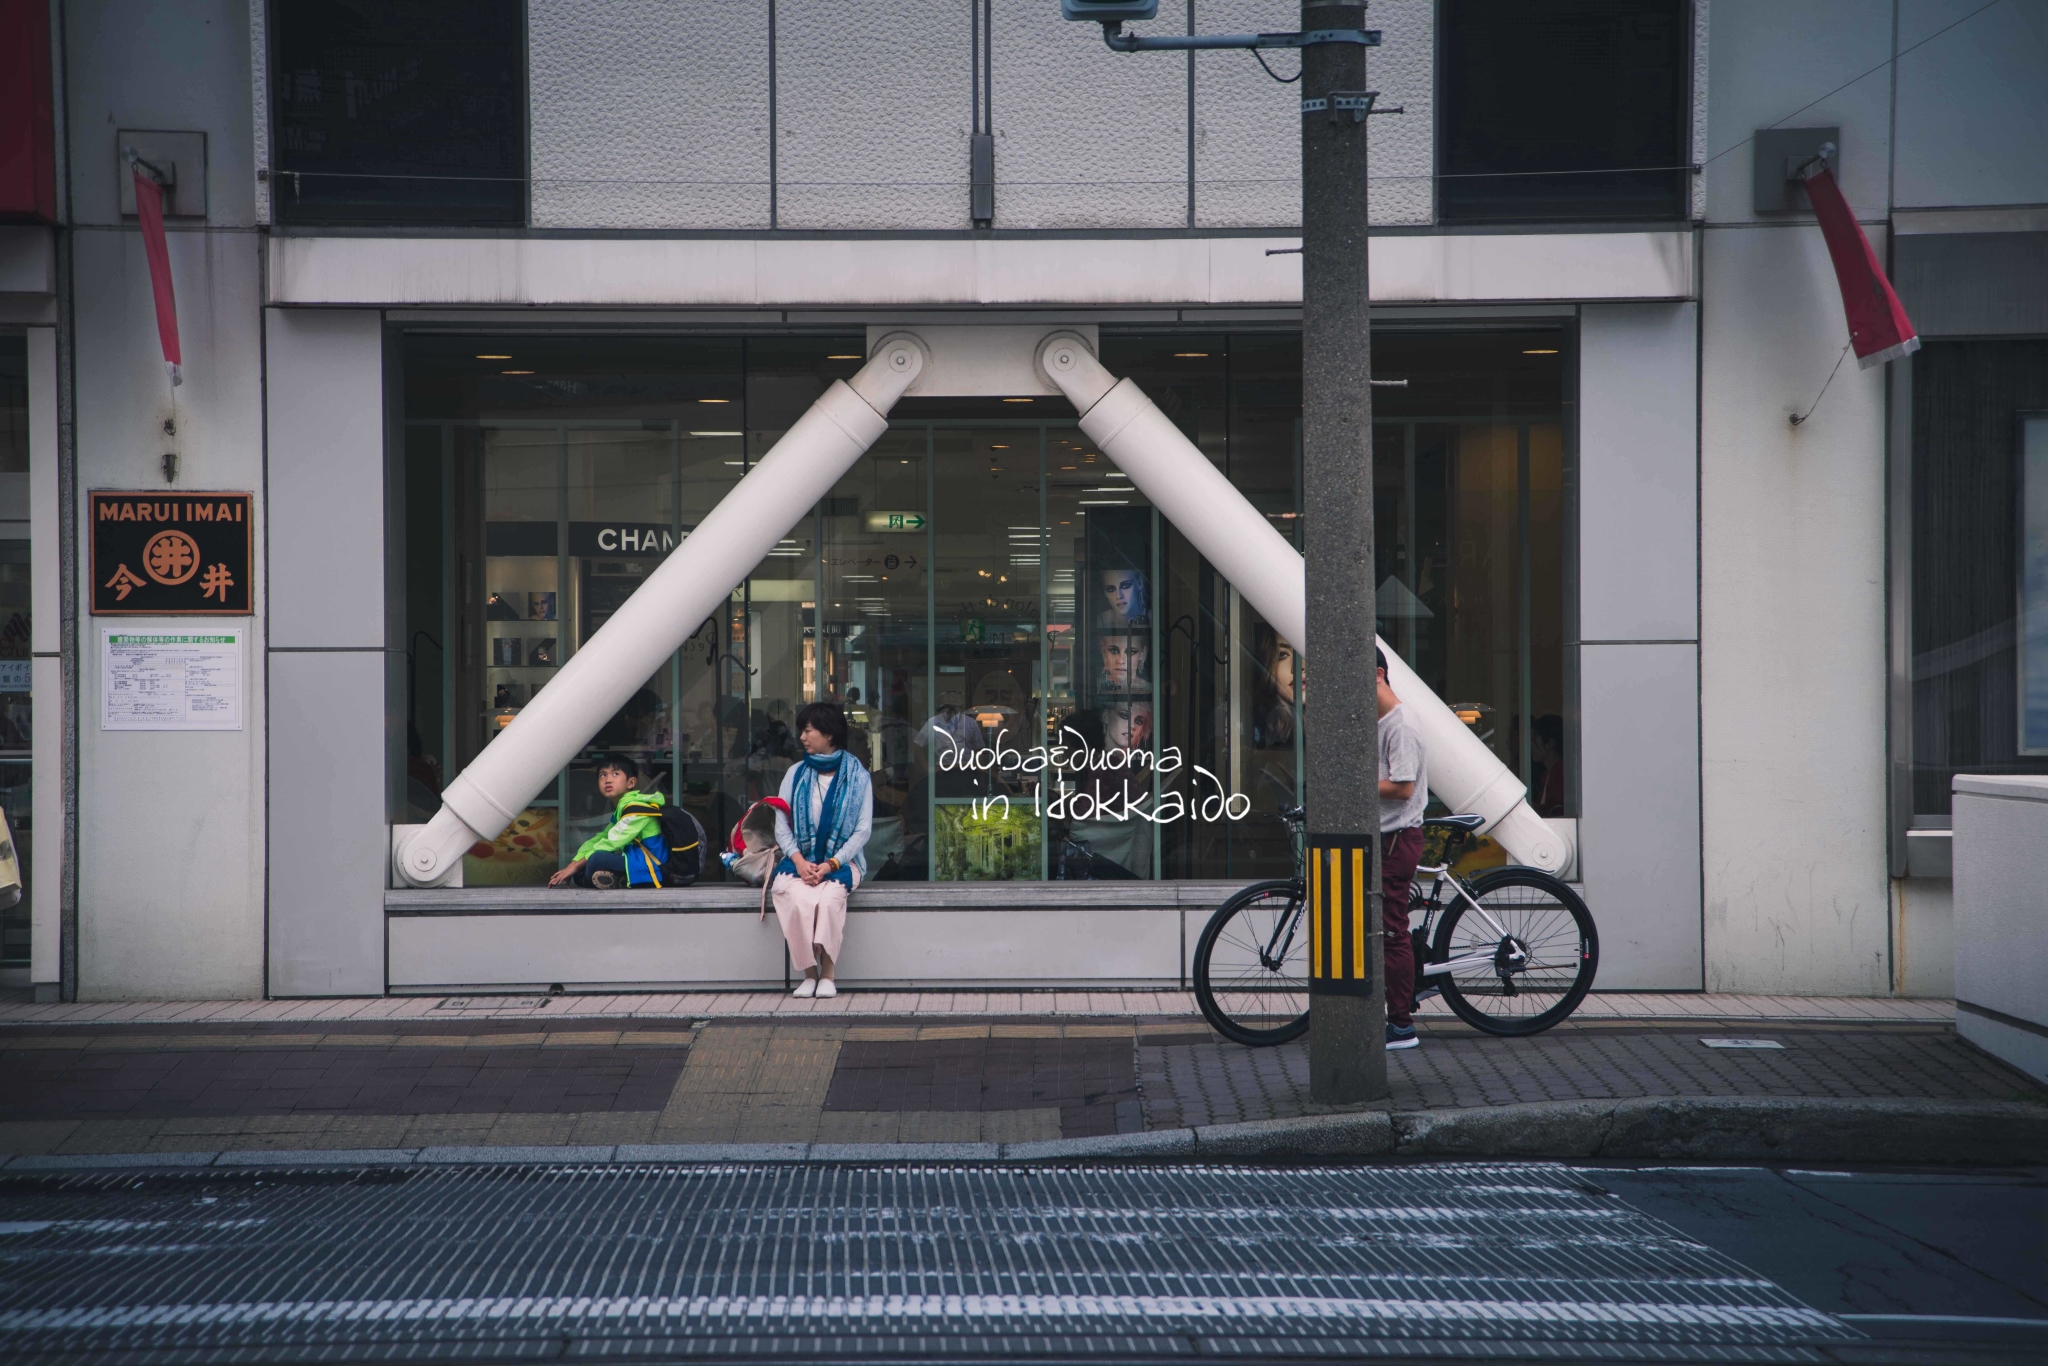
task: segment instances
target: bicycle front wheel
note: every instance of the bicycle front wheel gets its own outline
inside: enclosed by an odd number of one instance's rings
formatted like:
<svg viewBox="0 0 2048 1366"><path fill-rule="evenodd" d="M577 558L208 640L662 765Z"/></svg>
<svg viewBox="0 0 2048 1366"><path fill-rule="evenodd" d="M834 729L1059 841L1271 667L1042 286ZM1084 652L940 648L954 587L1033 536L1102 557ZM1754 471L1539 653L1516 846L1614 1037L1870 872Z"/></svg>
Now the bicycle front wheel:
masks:
<svg viewBox="0 0 2048 1366"><path fill-rule="evenodd" d="M1308 1027L1307 929L1302 912L1304 893L1299 881L1277 880L1252 885L1233 895L1216 911L1200 935L1194 957L1193 985L1201 1012L1216 1031L1232 1041L1249 1046L1276 1045L1300 1037Z"/></svg>
<svg viewBox="0 0 2048 1366"><path fill-rule="evenodd" d="M1564 1019L1581 1003L1592 985L1598 962L1597 936L1590 912L1578 895L1563 881L1533 868L1509 867L1493 871L1470 884L1472 902L1458 897L1441 922L1430 962L1456 964L1449 972L1429 974L1456 1015L1477 1029L1494 1035L1523 1036L1539 1033Z"/></svg>

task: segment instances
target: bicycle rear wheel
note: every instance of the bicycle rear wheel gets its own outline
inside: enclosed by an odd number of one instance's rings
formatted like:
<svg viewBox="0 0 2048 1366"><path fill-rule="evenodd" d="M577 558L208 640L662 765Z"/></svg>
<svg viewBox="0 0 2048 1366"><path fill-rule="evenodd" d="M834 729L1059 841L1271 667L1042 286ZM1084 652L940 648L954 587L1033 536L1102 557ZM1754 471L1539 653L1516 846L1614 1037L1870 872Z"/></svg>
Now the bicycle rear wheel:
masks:
<svg viewBox="0 0 2048 1366"><path fill-rule="evenodd" d="M1533 868L1510 867L1492 871L1469 884L1472 896L1484 913L1458 897L1440 924L1431 956L1431 963L1477 960L1429 978L1440 987L1444 1000L1462 1020L1483 1032L1506 1036L1535 1035L1563 1020L1581 1003L1592 985L1598 962L1597 934L1588 908L1563 881Z"/></svg>
<svg viewBox="0 0 2048 1366"><path fill-rule="evenodd" d="M1303 889L1299 881L1277 880L1252 885L1233 895L1216 911L1199 936L1194 958L1193 986L1202 1013L1216 1031L1234 1042L1251 1046L1277 1045L1299 1037L1308 1026L1307 928L1302 915Z"/></svg>

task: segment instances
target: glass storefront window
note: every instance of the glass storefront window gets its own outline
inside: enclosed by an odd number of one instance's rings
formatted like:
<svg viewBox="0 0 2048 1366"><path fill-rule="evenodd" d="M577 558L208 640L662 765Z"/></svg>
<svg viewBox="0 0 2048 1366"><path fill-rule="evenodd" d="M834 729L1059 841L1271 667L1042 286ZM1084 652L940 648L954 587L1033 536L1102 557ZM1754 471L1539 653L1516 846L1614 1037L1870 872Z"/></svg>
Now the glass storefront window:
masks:
<svg viewBox="0 0 2048 1366"><path fill-rule="evenodd" d="M721 842L746 804L772 794L799 753L794 712L811 699L840 701L877 792L870 878L921 881L1242 877L1286 873L1291 855L1278 808L1301 798L1302 749L1313 737L1307 666L1082 433L1063 399L903 400L887 433L815 507L795 510L778 545L504 836L471 854L470 883L540 883L604 820L594 763L624 752ZM415 820L429 815L440 791L825 388L862 362L859 337L724 340L414 337L408 342L409 784ZM1492 332L1377 339L1379 371L1411 379L1377 424L1381 632L1529 785L1545 815L1570 815L1565 538L1567 470L1559 332ZM1294 335L1105 335L1104 362L1133 377L1282 534L1301 544L1300 356Z"/></svg>
<svg viewBox="0 0 2048 1366"><path fill-rule="evenodd" d="M1945 827L1951 812L1951 781L1956 773L2048 774L2048 341L1927 341L1912 363L1911 568L1911 811L1916 822Z"/></svg>
<svg viewBox="0 0 2048 1366"><path fill-rule="evenodd" d="M30 546L26 538L0 535L0 799L20 860L25 895L0 913L0 967L25 968L30 960L31 898L33 894L31 633ZM21 510L8 516L26 518L29 453L26 343L19 334L0 337L0 504Z"/></svg>

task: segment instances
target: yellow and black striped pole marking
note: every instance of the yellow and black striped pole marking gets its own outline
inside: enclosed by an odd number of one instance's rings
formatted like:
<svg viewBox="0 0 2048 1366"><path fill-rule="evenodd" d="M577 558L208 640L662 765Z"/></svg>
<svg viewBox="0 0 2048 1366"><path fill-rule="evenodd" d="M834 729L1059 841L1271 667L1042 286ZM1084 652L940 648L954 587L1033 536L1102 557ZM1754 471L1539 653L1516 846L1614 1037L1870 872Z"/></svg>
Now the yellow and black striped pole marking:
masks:
<svg viewBox="0 0 2048 1366"><path fill-rule="evenodd" d="M1370 935L1380 929L1372 912L1371 881L1375 872L1373 850L1369 837L1312 834L1307 844L1310 993L1373 997L1380 987L1373 966Z"/></svg>

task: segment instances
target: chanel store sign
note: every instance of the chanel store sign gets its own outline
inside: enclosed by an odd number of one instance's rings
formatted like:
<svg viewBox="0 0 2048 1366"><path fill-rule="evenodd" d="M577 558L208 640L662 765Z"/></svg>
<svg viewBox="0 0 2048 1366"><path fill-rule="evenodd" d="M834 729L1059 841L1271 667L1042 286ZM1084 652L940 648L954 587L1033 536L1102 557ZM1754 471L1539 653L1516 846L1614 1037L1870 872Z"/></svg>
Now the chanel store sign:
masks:
<svg viewBox="0 0 2048 1366"><path fill-rule="evenodd" d="M253 542L250 492L93 491L89 495L92 579L91 612L96 615L249 615L252 611Z"/></svg>

